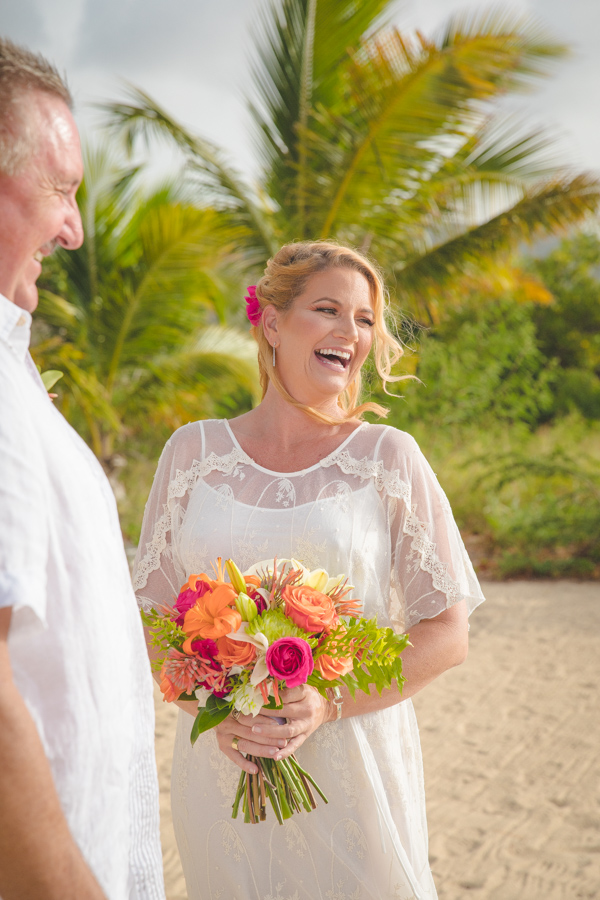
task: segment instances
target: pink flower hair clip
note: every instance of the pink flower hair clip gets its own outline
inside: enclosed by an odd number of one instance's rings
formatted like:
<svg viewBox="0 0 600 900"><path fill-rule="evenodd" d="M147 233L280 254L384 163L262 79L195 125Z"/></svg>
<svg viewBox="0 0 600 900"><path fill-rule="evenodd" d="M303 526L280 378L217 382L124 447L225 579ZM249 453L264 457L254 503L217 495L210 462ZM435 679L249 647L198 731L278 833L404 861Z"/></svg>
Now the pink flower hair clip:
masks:
<svg viewBox="0 0 600 900"><path fill-rule="evenodd" d="M256 286L250 286L247 288L248 294L245 298L246 306L246 314L248 319L253 326L257 326L261 318L262 312L259 301L256 296Z"/></svg>

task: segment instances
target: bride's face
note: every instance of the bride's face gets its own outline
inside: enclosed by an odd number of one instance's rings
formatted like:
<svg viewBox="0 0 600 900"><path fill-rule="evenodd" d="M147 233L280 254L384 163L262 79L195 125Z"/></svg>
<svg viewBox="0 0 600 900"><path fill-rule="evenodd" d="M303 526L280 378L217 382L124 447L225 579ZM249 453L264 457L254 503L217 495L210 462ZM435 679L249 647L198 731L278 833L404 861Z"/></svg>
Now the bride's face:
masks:
<svg viewBox="0 0 600 900"><path fill-rule="evenodd" d="M286 313L277 313L271 306L271 319L275 327L271 341L277 344L277 369L282 382L290 394L300 402L313 406L321 406L336 402L339 395L351 382L365 361L373 342L374 315L369 284L363 275L351 269L334 268L314 275L309 280L303 293L296 298L291 308Z"/></svg>

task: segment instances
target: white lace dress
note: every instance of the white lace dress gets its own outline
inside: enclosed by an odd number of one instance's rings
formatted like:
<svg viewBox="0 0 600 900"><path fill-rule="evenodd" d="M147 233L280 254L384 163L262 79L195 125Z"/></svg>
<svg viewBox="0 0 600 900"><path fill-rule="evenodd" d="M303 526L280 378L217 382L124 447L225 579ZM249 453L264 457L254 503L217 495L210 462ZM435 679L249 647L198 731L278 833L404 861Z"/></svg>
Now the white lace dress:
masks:
<svg viewBox="0 0 600 900"><path fill-rule="evenodd" d="M323 567L332 574L347 573L365 612L402 633L423 618L430 618L464 598L470 611L484 599L444 494L413 438L388 426L362 424L333 453L314 466L295 473L275 473L255 464L239 445L226 421L203 421L184 426L173 435L162 454L146 510L133 583L141 605L172 599L190 575L206 571L217 557L233 557L242 570L257 561L275 556L297 558L310 568ZM322 725L296 754L327 794L330 804L295 815L281 827L269 813L267 821L254 825L231 819L231 808L240 770L218 750L214 732L203 735L192 749L189 738L193 717L180 711L175 745L172 778L173 819L190 900L432 900L436 893L429 867L421 751L412 703L409 699L386 710Z"/></svg>

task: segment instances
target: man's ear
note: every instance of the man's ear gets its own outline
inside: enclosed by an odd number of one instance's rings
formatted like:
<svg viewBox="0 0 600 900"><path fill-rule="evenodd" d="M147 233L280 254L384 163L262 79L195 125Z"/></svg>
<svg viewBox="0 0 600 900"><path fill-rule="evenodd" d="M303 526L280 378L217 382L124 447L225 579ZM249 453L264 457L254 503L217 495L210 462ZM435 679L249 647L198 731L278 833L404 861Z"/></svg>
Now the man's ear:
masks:
<svg viewBox="0 0 600 900"><path fill-rule="evenodd" d="M277 346L279 342L278 327L278 312L273 305L268 305L263 308L262 317L263 330L268 341L273 347L274 343Z"/></svg>

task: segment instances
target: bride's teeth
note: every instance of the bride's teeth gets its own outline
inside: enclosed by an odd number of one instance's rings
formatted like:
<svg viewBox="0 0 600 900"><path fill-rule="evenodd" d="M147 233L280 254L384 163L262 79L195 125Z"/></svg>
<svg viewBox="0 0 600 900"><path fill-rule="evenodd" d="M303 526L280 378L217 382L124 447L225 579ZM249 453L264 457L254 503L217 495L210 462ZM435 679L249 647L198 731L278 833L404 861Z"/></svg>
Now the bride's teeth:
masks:
<svg viewBox="0 0 600 900"><path fill-rule="evenodd" d="M42 263L44 258L42 253L40 252L42 251L37 251L34 255L34 259L39 262Z"/></svg>
<svg viewBox="0 0 600 900"><path fill-rule="evenodd" d="M318 351L321 355L325 355L334 356L347 360L349 360L351 356L350 352L345 351L341 351L329 349L322 349Z"/></svg>

